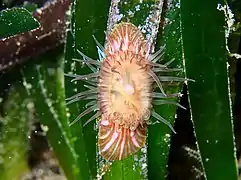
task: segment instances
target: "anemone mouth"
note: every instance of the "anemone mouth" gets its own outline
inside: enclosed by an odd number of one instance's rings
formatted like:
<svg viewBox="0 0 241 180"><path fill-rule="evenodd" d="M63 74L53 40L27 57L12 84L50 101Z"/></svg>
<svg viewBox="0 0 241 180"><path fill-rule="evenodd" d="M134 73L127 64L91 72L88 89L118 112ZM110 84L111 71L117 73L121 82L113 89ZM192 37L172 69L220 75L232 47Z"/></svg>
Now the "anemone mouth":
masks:
<svg viewBox="0 0 241 180"><path fill-rule="evenodd" d="M108 115L112 115L119 114L114 119L117 124L123 124L124 122L125 127L135 128L140 123L144 122L144 117L146 113L146 109L150 109L151 100L152 82L151 76L147 73L151 67L146 63L144 58L129 51L119 51L112 55L110 55L105 59L100 67L100 75L98 87L100 111Z"/></svg>

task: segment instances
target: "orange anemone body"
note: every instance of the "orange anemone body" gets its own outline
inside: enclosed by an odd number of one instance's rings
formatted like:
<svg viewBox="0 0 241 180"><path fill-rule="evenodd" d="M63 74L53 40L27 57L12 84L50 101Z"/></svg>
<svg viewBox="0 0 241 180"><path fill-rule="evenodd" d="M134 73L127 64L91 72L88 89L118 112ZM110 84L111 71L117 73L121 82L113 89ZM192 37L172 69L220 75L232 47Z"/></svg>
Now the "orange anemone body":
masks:
<svg viewBox="0 0 241 180"><path fill-rule="evenodd" d="M147 44L142 34L138 28L129 23L119 23L109 35L105 50L105 59L101 62L100 66L98 84L98 102L101 115L99 123L99 129L98 142L100 153L106 160L119 160L125 158L134 153L144 146L146 141L147 125L150 115L152 96L152 86L153 80L148 71L152 68L147 58L148 56L148 51Z"/></svg>

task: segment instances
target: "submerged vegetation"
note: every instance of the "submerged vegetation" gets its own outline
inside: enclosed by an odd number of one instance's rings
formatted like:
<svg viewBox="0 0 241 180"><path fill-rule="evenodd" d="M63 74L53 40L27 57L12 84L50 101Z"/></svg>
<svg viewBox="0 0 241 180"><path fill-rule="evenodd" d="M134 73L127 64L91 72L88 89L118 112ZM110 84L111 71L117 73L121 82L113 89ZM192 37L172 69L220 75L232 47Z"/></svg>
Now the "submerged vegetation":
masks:
<svg viewBox="0 0 241 180"><path fill-rule="evenodd" d="M31 179L41 179L53 177L57 179L79 180L96 179L171 179L238 180L238 161L240 157L241 135L239 109L241 100L239 92L241 87L239 82L240 70L240 1L234 1L227 6L226 1L175 0L171 1L115 1L52 0L40 5L25 2L18 4L10 0L0 4L4 10L0 11L0 96L0 180ZM118 160L110 161L111 157L105 154L104 158L99 154L98 137L100 115L98 103L98 78L101 72L100 60L107 58L107 53L122 47L109 36L117 24L124 24L125 21L139 29L133 37L141 38L140 31L147 43L143 51L144 44L133 43L137 49L131 49L131 43L126 44L129 51L133 50L137 54L146 51L150 52L151 56L146 57L152 70L147 71L148 76L155 84L153 88L150 83L145 87L146 78L139 81L139 85L151 92L152 107L142 114L144 119L150 119L148 127L141 124L145 129L143 147L135 153L131 152L123 160L125 137L120 146L111 147L111 137L103 149L119 150ZM129 128L130 140L137 146L139 142L134 137L133 122L124 123ZM135 86L129 83L125 90L129 94L135 93ZM112 69L113 77L122 78L118 69ZM110 122L102 119L101 123L106 128ZM113 46L107 52L109 41ZM132 65L129 71L134 71L136 66ZM121 107L117 104L116 111ZM103 83L101 92L104 93ZM141 135L141 131L135 133ZM123 93L121 89L116 90ZM152 91L156 87L156 92Z"/></svg>

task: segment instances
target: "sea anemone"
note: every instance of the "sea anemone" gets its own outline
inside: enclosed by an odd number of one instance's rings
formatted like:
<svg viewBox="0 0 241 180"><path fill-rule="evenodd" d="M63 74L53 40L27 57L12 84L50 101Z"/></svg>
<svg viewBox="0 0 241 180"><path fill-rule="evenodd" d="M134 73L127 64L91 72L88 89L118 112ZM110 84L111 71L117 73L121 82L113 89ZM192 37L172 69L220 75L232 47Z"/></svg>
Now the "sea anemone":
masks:
<svg viewBox="0 0 241 180"><path fill-rule="evenodd" d="M160 116L153 108L153 104L169 104L171 103L183 107L177 103L166 99L170 95L166 95L162 86L162 81L183 81L184 78L161 76L160 73L176 71L181 69L169 69L166 64L159 64L157 61L162 57L164 47L160 48L156 53L150 55L148 44L140 30L134 24L122 22L116 25L107 37L107 41L105 48L94 38L97 44L99 60L94 60L86 56L82 52L78 51L84 60L74 59L79 62L86 64L93 72L85 75L67 75L73 77L73 81L78 80L85 82L86 91L80 92L73 96L67 99L69 104L81 100L89 100L85 107L87 107L70 125L76 122L84 116L92 112L96 112L85 124L93 120L98 119L98 125L99 129L98 136L99 153L107 160L121 160L136 152L143 147L146 141L147 131L147 125L150 124L150 116L167 125L175 132L169 121ZM160 91L156 92L157 86ZM177 96L179 94L175 94L171 96Z"/></svg>

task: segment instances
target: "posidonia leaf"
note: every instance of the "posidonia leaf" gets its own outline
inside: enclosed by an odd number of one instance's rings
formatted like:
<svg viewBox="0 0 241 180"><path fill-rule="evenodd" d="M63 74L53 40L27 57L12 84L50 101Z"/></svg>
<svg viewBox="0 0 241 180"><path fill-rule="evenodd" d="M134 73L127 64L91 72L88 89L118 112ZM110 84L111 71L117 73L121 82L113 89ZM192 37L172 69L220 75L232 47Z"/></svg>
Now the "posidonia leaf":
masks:
<svg viewBox="0 0 241 180"><path fill-rule="evenodd" d="M206 179L211 180L217 179L222 180L237 180L237 167L235 155L232 114L230 106L230 98L227 62L227 56L225 40L225 22L224 13L217 9L219 3L225 4L225 1L219 1L215 0L209 1L200 1L196 0L192 1L185 0L181 0L181 12L184 55L187 77L194 79L196 83L188 83L191 112L197 140L197 142L200 152Z"/></svg>
<svg viewBox="0 0 241 180"><path fill-rule="evenodd" d="M33 18L31 13L27 10L24 8L11 8L13 9L2 10L0 13L0 38L4 38L20 33L29 31L39 27L39 25L38 21Z"/></svg>
<svg viewBox="0 0 241 180"><path fill-rule="evenodd" d="M92 36L93 34L102 45L105 37L104 32L106 29L107 18L107 14L109 9L110 1L103 0L99 1L87 1L75 0L72 9L71 31L68 36L65 54L65 74L85 74L91 71L89 69L87 66L82 67L82 64L77 62L73 60L73 58L82 59L82 57L77 52L77 50L94 59L98 58L97 53L96 44ZM90 172L90 176L85 178L93 179L96 178L97 170L97 157L96 135L97 137L96 126L94 121L90 122L84 128L83 125L89 117L83 117L77 122L73 124L70 128L74 138L75 149L79 156L78 162L80 166L86 166L87 171L83 173ZM83 90L84 86L80 81L75 82L71 82L71 78L67 77L65 79L66 97L70 97ZM79 102L68 105L69 120L71 122L82 112L86 109L86 101L79 101Z"/></svg>
<svg viewBox="0 0 241 180"><path fill-rule="evenodd" d="M133 1L121 1L117 3L116 1L112 1L112 5L110 10L109 19L108 29L109 31L113 28L116 23L125 22L130 22L139 27L143 31L146 38L150 38L150 42L155 44L154 40L157 35L158 29L158 25L162 7L162 2L157 2L149 0L143 2ZM113 164L110 168L110 170L105 176L104 174L104 179L115 179L119 180L126 179L124 180L135 179L148 179L147 150L147 145L144 148L134 155L131 156L126 159L119 161L113 162Z"/></svg>
<svg viewBox="0 0 241 180"><path fill-rule="evenodd" d="M125 160L118 162L114 162L108 173L104 177L104 179L164 179L166 175L166 169L169 152L170 142L170 130L167 125L160 123L162 124L149 125L148 141L148 145L137 154ZM113 24L123 21L129 21L140 27L141 31L145 32L146 37L152 45L155 45L155 38L158 32L159 22L163 6L163 2L146 1L142 2L133 2L122 1L118 3L113 3L113 6L111 7L108 27L109 31L114 26ZM162 45L166 44L168 48L165 50L167 55L165 56L167 61L171 60L173 58L177 59L172 66L173 68L178 67L182 67L182 46L181 44L179 6L175 6L178 2L174 1L170 6L171 7L167 12L169 20L173 23L165 28L165 37L164 42L161 37L162 33L162 28L159 29L160 36L157 41L156 52ZM163 105L155 107L155 110L162 115L169 121L173 122L177 108L173 105ZM169 93L174 93L180 91L180 85L177 84L164 90ZM131 164L133 168L130 170ZM176 34L173 33L175 30Z"/></svg>
<svg viewBox="0 0 241 180"><path fill-rule="evenodd" d="M183 69L183 60L182 55L183 51L182 46L181 21L180 10L180 0L174 0L169 3L163 14L164 28L163 32L159 30L159 35L157 41L156 49L158 49L161 45L165 45L166 47L164 51L164 57L163 64L173 59L176 59L168 66L171 68L179 68ZM171 141L171 134L173 133L169 127L165 124L162 123L149 126L148 141L148 179L165 179L167 175L167 167L170 147ZM177 106L175 105L165 104L158 106L154 107L158 113L173 124L175 119ZM181 92L182 88L182 83L173 83L167 83L164 87L167 94L173 94ZM169 74L171 75L173 74L179 77L184 77L183 70L179 71L180 72ZM174 98L174 102L178 102L178 98Z"/></svg>
<svg viewBox="0 0 241 180"><path fill-rule="evenodd" d="M34 119L34 110L33 103L26 93L25 89L22 84L16 83L9 92L8 97L5 101L3 111L4 109L4 117L0 117L0 121L2 125L1 129L0 138L0 180L11 179L16 180L21 178L24 174L29 171L26 157L26 153L28 149L28 134L29 126L30 122Z"/></svg>
<svg viewBox="0 0 241 180"><path fill-rule="evenodd" d="M28 64L23 70L25 85L27 93L28 92L34 103L36 108L36 114L40 122L40 123L44 125L48 140L53 148L55 154L58 159L63 170L67 178L72 180L83 179L81 169L78 164L78 157L75 151L70 130L68 125L68 121L65 104L65 100L64 81L63 83L64 76L63 65L64 61L63 52L63 47L60 47L43 55L38 57L39 63L37 64Z"/></svg>

